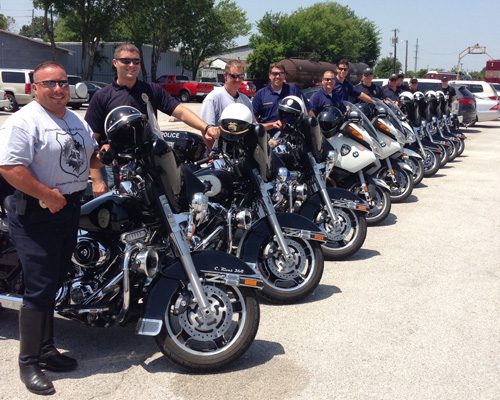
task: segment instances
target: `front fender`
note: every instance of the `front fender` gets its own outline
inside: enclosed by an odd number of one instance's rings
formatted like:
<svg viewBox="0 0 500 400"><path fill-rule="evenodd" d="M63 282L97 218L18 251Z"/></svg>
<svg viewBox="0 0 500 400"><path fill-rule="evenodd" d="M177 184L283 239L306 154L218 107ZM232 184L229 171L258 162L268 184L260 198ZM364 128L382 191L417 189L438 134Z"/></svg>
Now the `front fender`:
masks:
<svg viewBox="0 0 500 400"><path fill-rule="evenodd" d="M401 169L405 170L411 174L413 173L413 171L411 167L405 162L400 161L399 160L398 165Z"/></svg>
<svg viewBox="0 0 500 400"><path fill-rule="evenodd" d="M241 260L251 265L255 265L258 260L261 247L264 243L268 241L270 236L274 236L266 217L263 217L254 224L244 235L240 242L237 252L237 257ZM275 213L282 230L290 229L291 230L302 231L309 236L316 235L318 238L310 237L302 237L307 240L316 240L325 241L325 233L315 224L309 219L299 214L287 213Z"/></svg>
<svg viewBox="0 0 500 400"><path fill-rule="evenodd" d="M172 296L183 286L188 285L188 279L180 260L167 265L163 265L161 271L152 281L145 300L144 311L136 326L136 333L141 335L156 336L160 331L163 324L164 314ZM262 283L259 274L241 260L225 252L212 250L199 251L191 254L194 265L200 277L206 280L237 286L247 286L261 289Z"/></svg>
<svg viewBox="0 0 500 400"><path fill-rule="evenodd" d="M367 203L353 193L343 188L335 188L327 187L328 196L331 200L333 206L336 207L345 208L360 211L367 211ZM318 208L322 206L323 200L319 192L316 193L308 197L299 214L310 220L313 219Z"/></svg>
<svg viewBox="0 0 500 400"><path fill-rule="evenodd" d="M422 158L417 152L405 147L405 148L402 149L402 152L410 157L422 159Z"/></svg>

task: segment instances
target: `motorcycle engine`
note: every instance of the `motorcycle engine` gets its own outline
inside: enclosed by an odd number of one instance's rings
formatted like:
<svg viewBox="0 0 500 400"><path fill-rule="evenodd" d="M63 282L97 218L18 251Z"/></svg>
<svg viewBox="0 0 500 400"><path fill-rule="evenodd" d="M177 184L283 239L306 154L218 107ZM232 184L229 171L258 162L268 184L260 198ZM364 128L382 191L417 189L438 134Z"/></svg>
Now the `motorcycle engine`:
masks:
<svg viewBox="0 0 500 400"><path fill-rule="evenodd" d="M75 249L72 256L72 261L79 266L85 268L99 268L108 262L110 258L110 250L95 239L85 236L79 236L77 242Z"/></svg>

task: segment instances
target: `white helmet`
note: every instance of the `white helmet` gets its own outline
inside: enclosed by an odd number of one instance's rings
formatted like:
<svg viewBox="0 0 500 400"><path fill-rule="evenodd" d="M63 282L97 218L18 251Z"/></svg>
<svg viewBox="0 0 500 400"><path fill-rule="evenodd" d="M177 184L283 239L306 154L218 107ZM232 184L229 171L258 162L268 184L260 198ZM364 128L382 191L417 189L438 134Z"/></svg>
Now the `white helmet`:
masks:
<svg viewBox="0 0 500 400"><path fill-rule="evenodd" d="M281 119L289 118L295 122L299 120L302 116L307 114L307 110L305 106L304 101L298 96L291 95L285 97L279 102L278 109L278 114Z"/></svg>
<svg viewBox="0 0 500 400"><path fill-rule="evenodd" d="M220 122L221 130L224 138L231 140L239 139L238 137L248 132L253 125L253 115L250 109L246 106L240 103L234 103L227 106L222 112Z"/></svg>

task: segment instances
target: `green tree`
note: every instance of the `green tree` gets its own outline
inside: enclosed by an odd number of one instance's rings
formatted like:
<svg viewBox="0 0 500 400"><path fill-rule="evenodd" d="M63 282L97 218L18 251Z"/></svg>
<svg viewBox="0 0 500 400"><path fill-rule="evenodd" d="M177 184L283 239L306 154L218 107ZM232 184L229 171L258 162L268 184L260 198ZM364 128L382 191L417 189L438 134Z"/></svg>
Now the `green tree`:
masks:
<svg viewBox="0 0 500 400"><path fill-rule="evenodd" d="M22 26L20 30L19 34L27 37L36 38L40 38L48 41L48 37L45 31L45 20L43 16L37 16L33 18L32 23Z"/></svg>
<svg viewBox="0 0 500 400"><path fill-rule="evenodd" d="M321 2L307 8L300 8L290 15L267 13L258 24L259 33L252 36L250 41L255 53L248 59L250 63L258 62L260 64L251 66L250 71L257 77L267 76L268 65L272 60L263 65L263 55L269 52L269 43L273 43L277 50L283 51L283 57L309 57L313 54L322 61L335 62L344 57L353 62L364 62L370 65L374 64L380 54L380 36L378 28L372 22L365 19L358 18L350 8L334 2ZM273 56L280 55L276 51Z"/></svg>
<svg viewBox="0 0 500 400"><path fill-rule="evenodd" d="M0 13L0 29L8 31L12 31L12 30L15 25L15 19L9 16L5 16L5 15Z"/></svg>
<svg viewBox="0 0 500 400"><path fill-rule="evenodd" d="M212 56L222 53L234 46L234 39L239 36L246 36L250 31L250 25L247 21L246 14L243 10L238 7L234 1L228 0L221 0L214 6L212 1L189 0L184 2L189 5L189 21L179 30L181 47L180 48L183 67L190 70L192 74L192 79L196 78L197 73L200 63L204 60Z"/></svg>
<svg viewBox="0 0 500 400"><path fill-rule="evenodd" d="M393 72L394 74L394 58L392 57L383 57L377 64L374 69L374 75L378 78L388 78ZM400 63L399 60L396 60L396 70L398 71L402 69L401 61Z"/></svg>
<svg viewBox="0 0 500 400"><path fill-rule="evenodd" d="M416 74L417 78L425 78L426 75L428 71L427 69L422 69L418 70Z"/></svg>
<svg viewBox="0 0 500 400"><path fill-rule="evenodd" d="M55 7L57 2L48 0L33 0L33 4L35 8L42 9L44 12L43 18L44 28L45 34L50 42L53 53L53 57L55 60L56 48L54 31L55 29L55 22L54 18L56 14Z"/></svg>

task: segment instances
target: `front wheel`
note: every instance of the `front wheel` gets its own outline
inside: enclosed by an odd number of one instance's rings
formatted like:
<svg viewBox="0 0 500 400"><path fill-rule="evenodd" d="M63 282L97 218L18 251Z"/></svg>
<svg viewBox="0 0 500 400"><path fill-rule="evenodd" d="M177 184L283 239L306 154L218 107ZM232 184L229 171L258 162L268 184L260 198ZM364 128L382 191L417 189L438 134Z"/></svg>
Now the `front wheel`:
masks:
<svg viewBox="0 0 500 400"><path fill-rule="evenodd" d="M458 152L457 156L461 156L465 148L465 140L460 138L459 139L459 143Z"/></svg>
<svg viewBox="0 0 500 400"><path fill-rule="evenodd" d="M428 177L432 176L436 174L440 167L440 163L439 158L432 150L428 148L424 148L424 153L423 157L424 161L424 177Z"/></svg>
<svg viewBox="0 0 500 400"><path fill-rule="evenodd" d="M182 103L183 102L189 102L191 97L189 92L185 90L183 90L182 92L181 90L179 97Z"/></svg>
<svg viewBox="0 0 500 400"><path fill-rule="evenodd" d="M309 241L295 237L285 237L285 242L291 254L291 258L287 260L274 237L270 237L262 244L257 267L262 277L264 283L264 287L260 293L266 300L276 303L290 303L295 302L309 295L318 286L323 274L324 266L324 260L320 244L315 241Z"/></svg>
<svg viewBox="0 0 500 400"><path fill-rule="evenodd" d="M16 112L19 108L19 106L16 100L14 95L10 93L7 93L6 96L7 100L9 100L9 105L6 107L4 107L4 111L9 112Z"/></svg>
<svg viewBox="0 0 500 400"><path fill-rule="evenodd" d="M200 317L198 310L198 305L190 289L190 285L186 288L181 288L171 297L164 314L164 323L160 332L155 338L156 342L163 354L179 366L190 371L205 372L217 370L237 359L246 351L253 341L258 329L260 317L259 305L254 289L204 282L203 288L210 304L211 314L205 318Z"/></svg>
<svg viewBox="0 0 500 400"><path fill-rule="evenodd" d="M370 198L367 198L366 193L361 189L361 185L358 181L349 188L350 191L360 197L365 199L368 202L369 210L365 217L368 225L374 225L379 223L385 219L389 215L392 203L390 195L388 191L379 187L379 186L372 184L370 185L369 192Z"/></svg>
<svg viewBox="0 0 500 400"><path fill-rule="evenodd" d="M331 260L342 260L356 253L362 246L365 240L367 232L367 226L365 216L360 212L345 208L333 207L334 214L334 218L330 218L325 206L321 206L314 214L314 222L327 233L327 242L321 245L324 256Z"/></svg>
<svg viewBox="0 0 500 400"><path fill-rule="evenodd" d="M412 175L414 182L414 186L418 185L423 179L424 175L424 171L425 169L423 160L419 158L415 157L409 157L406 161L407 164L411 167L412 171Z"/></svg>
<svg viewBox="0 0 500 400"><path fill-rule="evenodd" d="M394 173L394 177L390 176L388 169L384 167L378 172L378 177L382 179L389 185L390 189L390 194L391 202L397 203L402 202L408 198L412 193L414 184L412 175L407 171L403 169L398 166L393 167Z"/></svg>

